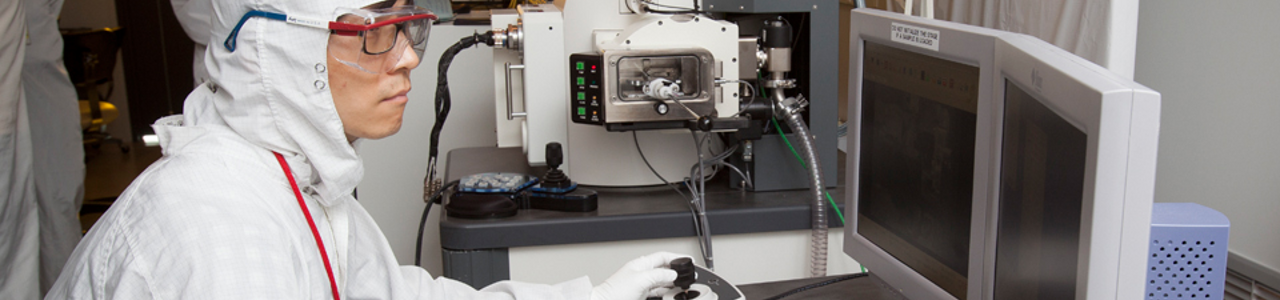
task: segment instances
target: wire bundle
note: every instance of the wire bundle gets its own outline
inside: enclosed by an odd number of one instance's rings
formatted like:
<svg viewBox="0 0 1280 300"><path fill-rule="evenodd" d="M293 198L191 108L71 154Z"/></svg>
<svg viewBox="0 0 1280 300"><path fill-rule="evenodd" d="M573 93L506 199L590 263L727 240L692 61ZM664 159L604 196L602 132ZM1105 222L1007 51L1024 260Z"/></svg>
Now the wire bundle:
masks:
<svg viewBox="0 0 1280 300"><path fill-rule="evenodd" d="M686 195L681 188L677 187L658 173L650 163L639 145L637 134L633 131L633 141L640 156L652 173L665 184L681 195L682 198L688 199L688 204L693 217L695 231L698 238L700 250L708 269L714 270L714 260L710 241L709 224L706 220L705 187L705 181L715 177L722 168L730 169L746 179L746 184L750 187L751 183L750 174L725 161L729 157L736 152L739 146L735 145L725 148L719 153L704 159L705 152L703 145L710 144L710 133L699 136L696 131L691 132L695 141L695 148L698 160L691 168L689 177L684 178L680 183L692 194Z"/></svg>
<svg viewBox="0 0 1280 300"><path fill-rule="evenodd" d="M478 33L463 38L443 52L438 62L438 77L435 103L435 121L430 134L429 154L426 178L424 180L424 190L423 199L426 204L420 223L417 239L417 250L415 254L415 264L421 266L421 245L426 221L433 203L439 203L444 192L451 187L457 185L457 180L446 185L441 185L436 177L439 146L439 138L451 107L451 97L448 85L447 72L454 58L458 53L477 44L483 43L490 46L494 44L491 30L482 34Z"/></svg>
<svg viewBox="0 0 1280 300"><path fill-rule="evenodd" d="M439 138L451 108L451 98L447 76L448 70L455 56L463 50L481 43L492 46L494 42L491 30L482 34L478 33L463 38L443 52L438 62L438 78L434 105L435 115L435 121L430 134L429 153L427 173L424 183L424 201L429 201L429 196L440 189L437 177L437 170L439 146Z"/></svg>

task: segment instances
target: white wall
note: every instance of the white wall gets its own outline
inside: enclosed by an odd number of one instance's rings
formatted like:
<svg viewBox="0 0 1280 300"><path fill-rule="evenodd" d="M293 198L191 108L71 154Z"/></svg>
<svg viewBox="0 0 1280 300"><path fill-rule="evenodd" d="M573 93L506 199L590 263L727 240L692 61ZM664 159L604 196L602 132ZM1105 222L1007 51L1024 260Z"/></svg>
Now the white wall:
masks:
<svg viewBox="0 0 1280 300"><path fill-rule="evenodd" d="M418 225L425 204L422 198L430 131L434 121L434 103L436 88L437 63L443 51L465 36L489 30L488 26L459 26L446 25L433 27L421 65L410 74L413 88L408 95L410 99L405 112L402 128L396 135L380 140L361 141L357 149L364 162L365 176L357 190L359 201L367 209L387 238L399 262L404 265L412 265ZM440 138L438 173L443 176L448 151L456 148L496 146L492 63L492 47L480 45L462 51L454 58L449 74L452 108ZM423 241L423 265L432 275L442 275L442 267L438 221L442 207L434 206Z"/></svg>
<svg viewBox="0 0 1280 300"><path fill-rule="evenodd" d="M115 4L114 0L65 0L61 13L59 23L59 28L105 28L118 26ZM111 123L107 124L107 133L124 141L132 141L129 108L123 68L123 52L119 52L113 76L114 88L111 96L106 100L117 107L121 114L116 120Z"/></svg>
<svg viewBox="0 0 1280 300"><path fill-rule="evenodd" d="M1229 250L1274 270L1280 270L1280 187L1280 92L1280 35L1275 31L1280 25L1274 14L1280 11L1280 2L1259 0L1243 1L1215 1L1164 0L1143 2L1140 9L1135 80L1162 93L1163 105L1156 190L1156 202L1197 202L1227 214L1232 224Z"/></svg>

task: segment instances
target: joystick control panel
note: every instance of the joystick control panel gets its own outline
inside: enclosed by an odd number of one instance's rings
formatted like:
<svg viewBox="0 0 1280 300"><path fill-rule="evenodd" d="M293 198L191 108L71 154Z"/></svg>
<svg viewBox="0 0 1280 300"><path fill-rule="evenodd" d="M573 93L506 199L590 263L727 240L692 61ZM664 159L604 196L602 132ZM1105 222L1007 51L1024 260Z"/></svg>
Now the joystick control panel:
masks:
<svg viewBox="0 0 1280 300"><path fill-rule="evenodd" d="M666 293L660 300L745 300L740 290L709 270L694 264L690 258L680 258L671 262L671 268L677 272L677 277L674 282L675 287ZM647 300L657 300L656 296Z"/></svg>

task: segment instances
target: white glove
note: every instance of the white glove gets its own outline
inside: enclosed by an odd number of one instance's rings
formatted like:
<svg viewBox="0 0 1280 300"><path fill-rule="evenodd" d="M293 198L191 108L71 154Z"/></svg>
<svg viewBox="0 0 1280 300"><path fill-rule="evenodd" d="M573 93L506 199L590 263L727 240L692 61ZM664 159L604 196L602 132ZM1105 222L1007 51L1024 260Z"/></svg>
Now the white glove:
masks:
<svg viewBox="0 0 1280 300"><path fill-rule="evenodd" d="M669 290L677 276L676 272L670 269L669 265L672 260L690 256L664 252L658 252L637 258L627 263L618 271L604 282L592 290L591 300L641 300L648 297L656 297L661 296Z"/></svg>

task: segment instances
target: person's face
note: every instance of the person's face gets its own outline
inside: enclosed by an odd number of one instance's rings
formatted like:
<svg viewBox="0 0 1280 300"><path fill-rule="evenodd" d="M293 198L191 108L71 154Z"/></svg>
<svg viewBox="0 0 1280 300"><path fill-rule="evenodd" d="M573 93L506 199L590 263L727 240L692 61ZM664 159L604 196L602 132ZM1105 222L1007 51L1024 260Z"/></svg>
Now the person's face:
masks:
<svg viewBox="0 0 1280 300"><path fill-rule="evenodd" d="M362 41L359 36L348 36L330 35L327 56L331 92L337 112L343 125L346 136L349 142L358 138L375 139L386 137L398 132L402 124L403 113L408 100L407 94L411 87L409 74L412 68L416 67L420 59L411 47L402 47L391 50L404 52L397 63L387 72L372 74L341 62L331 54L335 51L348 51L361 49ZM381 58L392 59L393 55L381 54ZM394 5L403 5L406 0L398 0Z"/></svg>

